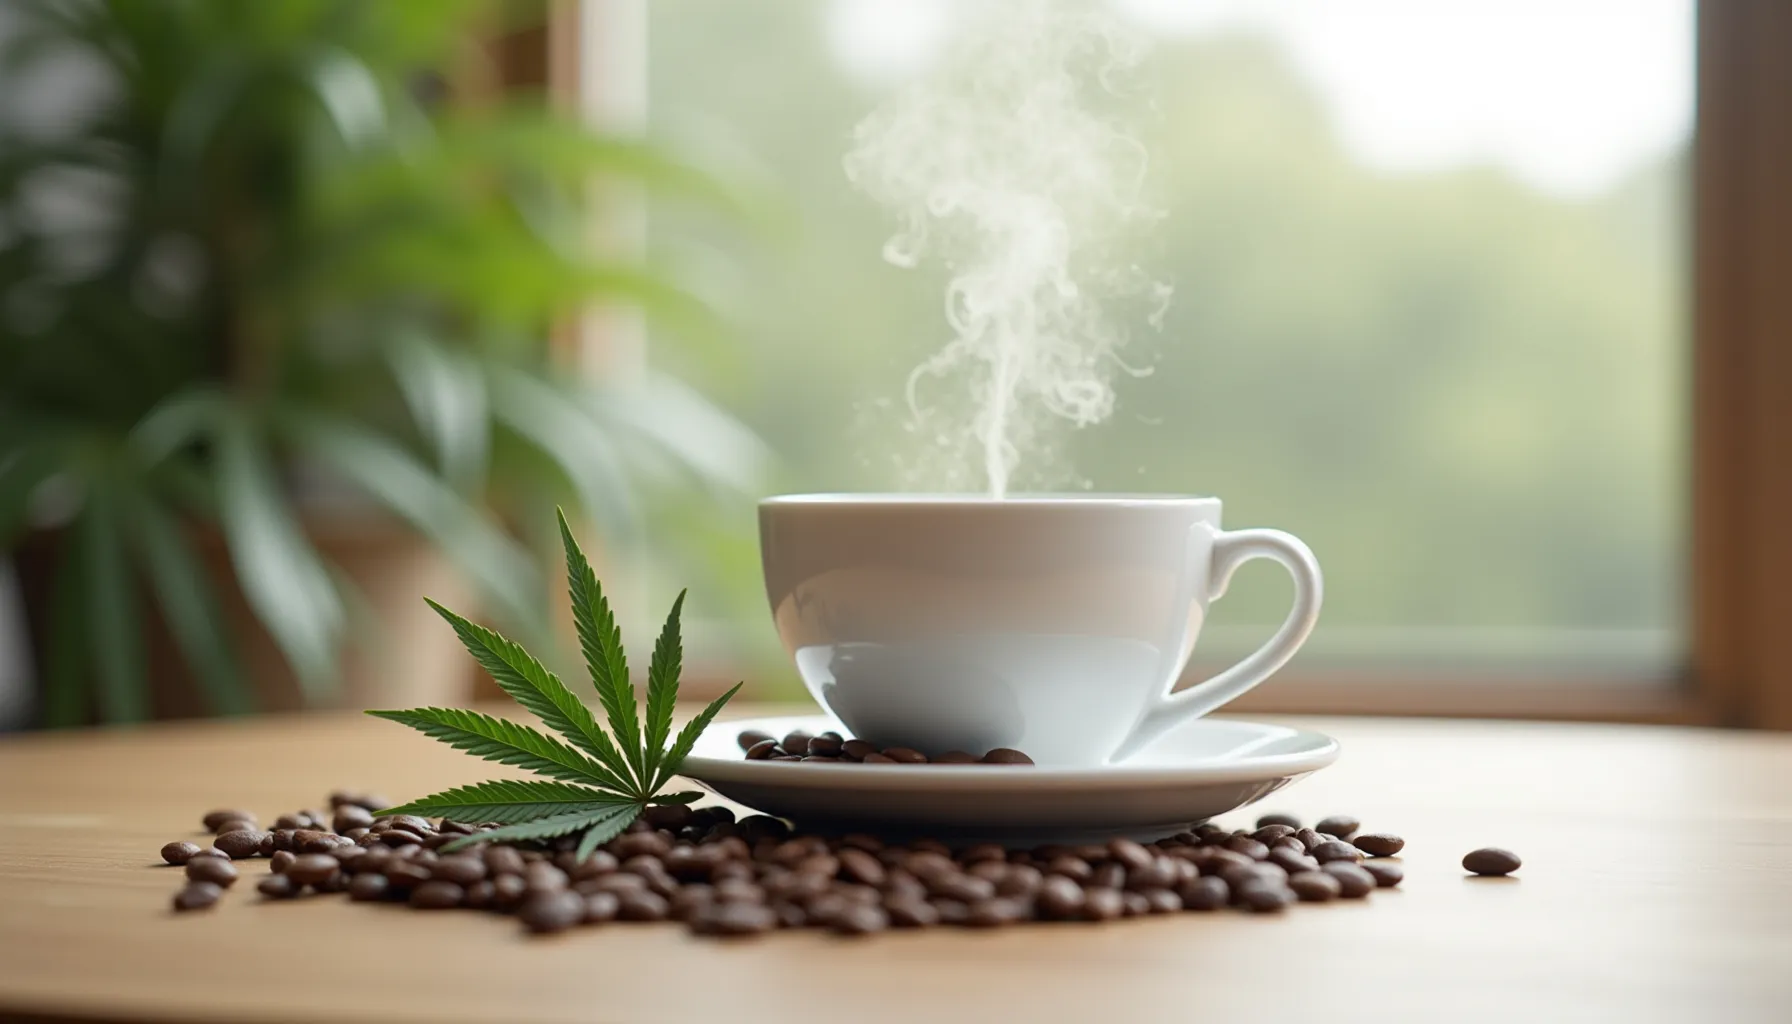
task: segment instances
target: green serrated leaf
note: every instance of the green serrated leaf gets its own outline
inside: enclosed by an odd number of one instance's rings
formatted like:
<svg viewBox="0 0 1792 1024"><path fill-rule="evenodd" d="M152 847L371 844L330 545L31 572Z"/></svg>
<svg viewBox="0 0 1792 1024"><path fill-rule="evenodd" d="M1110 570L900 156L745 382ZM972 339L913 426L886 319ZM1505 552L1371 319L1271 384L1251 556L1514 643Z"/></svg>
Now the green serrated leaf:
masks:
<svg viewBox="0 0 1792 1024"><path fill-rule="evenodd" d="M582 829L600 829L610 825L614 825L613 835L625 828L639 813L639 804L630 803L591 811L565 813L531 820L461 837L445 845L443 849L450 851L483 842L543 839L566 835Z"/></svg>
<svg viewBox="0 0 1792 1024"><path fill-rule="evenodd" d="M430 600L429 605L453 626L466 648L504 690L549 727L589 753L621 779L629 780L631 795L646 796L645 787L631 778L630 764L598 725L591 713L563 683L519 645L492 630L484 629Z"/></svg>
<svg viewBox="0 0 1792 1024"><path fill-rule="evenodd" d="M627 797L630 786L602 765L568 745L527 726L472 711L427 707L407 710L369 710L366 714L409 726L433 738L490 761L519 767L556 779L599 786Z"/></svg>
<svg viewBox="0 0 1792 1024"><path fill-rule="evenodd" d="M670 734L682 665L681 614L686 592L681 591L674 603L656 643L649 669L644 748L646 756L646 771L649 778L657 778L665 753L665 745Z"/></svg>
<svg viewBox="0 0 1792 1024"><path fill-rule="evenodd" d="M495 780L445 790L378 813L449 817L457 820L506 824L525 822L552 816L591 812L619 806L638 806L638 802L603 791L556 781L534 780Z"/></svg>
<svg viewBox="0 0 1792 1024"><path fill-rule="evenodd" d="M582 862L594 852L598 846L621 833L635 820L639 813L638 808L634 814L621 814L590 826L575 851L575 860Z"/></svg>
<svg viewBox="0 0 1792 1024"><path fill-rule="evenodd" d="M636 705L635 691L630 679L619 630L590 563L574 538L563 511L556 509L566 557L570 602L582 652L590 675L618 744L626 754L643 793L651 792L650 775L646 769Z"/></svg>
<svg viewBox="0 0 1792 1024"><path fill-rule="evenodd" d="M710 704L683 728L661 764L659 773L649 791L655 791L677 772L699 736L719 712L744 684L738 682L730 690Z"/></svg>

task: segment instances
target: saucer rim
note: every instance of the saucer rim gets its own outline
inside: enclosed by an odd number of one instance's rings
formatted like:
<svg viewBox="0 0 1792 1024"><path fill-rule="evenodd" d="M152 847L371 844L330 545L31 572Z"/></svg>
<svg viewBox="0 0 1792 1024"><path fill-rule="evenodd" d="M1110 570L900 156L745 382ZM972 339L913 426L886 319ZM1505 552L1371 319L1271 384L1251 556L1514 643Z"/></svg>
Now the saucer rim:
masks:
<svg viewBox="0 0 1792 1024"><path fill-rule="evenodd" d="M1005 791L1045 785L1076 788L1111 788L1241 782L1300 777L1335 763L1343 748L1335 738L1311 729L1225 717L1226 722L1282 732L1308 740L1313 749L1269 755L1218 764L1191 763L1183 765L1111 765L1088 767L1052 767L984 765L929 765L919 771L850 763L820 765L687 755L679 774L696 781L744 782L820 789L845 784L858 788L888 790L927 788ZM777 722L777 729L838 727L833 717L818 713L803 715L763 715L718 722L718 726L748 728ZM1178 728L1198 728L1201 719Z"/></svg>

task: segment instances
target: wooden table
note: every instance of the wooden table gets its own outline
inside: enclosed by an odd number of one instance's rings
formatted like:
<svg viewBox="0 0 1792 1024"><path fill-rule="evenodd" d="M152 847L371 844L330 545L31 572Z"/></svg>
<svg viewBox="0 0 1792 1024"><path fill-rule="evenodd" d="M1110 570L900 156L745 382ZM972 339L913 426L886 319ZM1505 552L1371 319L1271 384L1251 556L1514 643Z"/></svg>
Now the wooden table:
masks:
<svg viewBox="0 0 1792 1024"><path fill-rule="evenodd" d="M475 913L427 914L330 898L263 905L252 891L262 860L214 912L174 916L167 907L180 875L156 864L161 843L190 836L203 810L240 804L264 816L315 804L333 787L369 787L400 798L489 775L486 766L390 724L347 714L0 740L0 1014L107 1019L473 1021L814 1019L939 1021L1188 1020L1561 1021L1792 1021L1792 737L1662 728L1335 719L1303 722L1340 737L1346 750L1338 764L1270 800L1307 818L1344 810L1408 838L1406 885L1363 902L1299 907L1277 917L1193 913L1100 925L1035 925L988 933L945 929L847 940L806 932L728 943L690 937L679 926L611 926L529 939L511 921ZM1485 843L1511 846L1527 863L1511 880L1467 879L1457 865L1463 852Z"/></svg>

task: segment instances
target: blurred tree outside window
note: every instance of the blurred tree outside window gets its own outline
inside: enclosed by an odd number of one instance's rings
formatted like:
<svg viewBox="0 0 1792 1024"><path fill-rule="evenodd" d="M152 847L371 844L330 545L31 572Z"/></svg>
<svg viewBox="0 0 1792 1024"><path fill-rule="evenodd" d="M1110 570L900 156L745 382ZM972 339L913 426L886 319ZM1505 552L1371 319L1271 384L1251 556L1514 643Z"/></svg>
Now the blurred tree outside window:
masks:
<svg viewBox="0 0 1792 1024"><path fill-rule="evenodd" d="M1115 418L1067 438L1069 461L1089 489L1221 495L1228 525L1288 528L1310 542L1328 573L1322 624L1295 666L1434 674L1441 684L1470 670L1667 681L1683 656L1687 409L1687 149L1692 105L1692 13L1688 0L1209 2L1126 0L1119 5L1156 37L1148 68L1157 109L1142 112L1155 194L1167 212L1144 259L1177 290L1163 330L1128 353L1155 372L1122 382ZM652 348L653 359L753 426L783 459L778 490L898 490L902 385L911 368L944 341L939 278L893 268L879 257L890 222L847 183L840 164L852 126L928 58L953 5L935 0L684 0L649 5L648 91L652 132L702 148L779 185L791 222L779 238L739 253L675 209L652 210L650 249L741 328L741 344L722 350ZM758 584L750 507L682 502L663 511L659 527L699 545L728 584L694 596L738 657L778 671ZM1217 609L1197 662L1223 662L1254 646L1286 607L1286 583L1267 570L1245 573Z"/></svg>

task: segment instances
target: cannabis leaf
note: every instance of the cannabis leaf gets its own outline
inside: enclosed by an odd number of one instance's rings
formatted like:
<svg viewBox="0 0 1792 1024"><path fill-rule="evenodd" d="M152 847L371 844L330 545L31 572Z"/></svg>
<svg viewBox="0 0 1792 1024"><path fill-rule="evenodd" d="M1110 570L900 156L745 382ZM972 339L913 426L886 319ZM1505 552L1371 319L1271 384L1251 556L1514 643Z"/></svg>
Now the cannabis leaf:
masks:
<svg viewBox="0 0 1792 1024"><path fill-rule="evenodd" d="M429 605L451 625L466 648L505 692L561 737L473 711L427 707L407 710L371 710L367 714L399 723L486 760L527 769L550 780L498 780L448 789L381 812L444 817L497 824L501 827L458 838L443 848L451 850L479 842L551 838L583 832L576 854L581 861L604 842L625 830L648 805L688 803L700 794L658 792L675 775L700 734L741 687L739 683L693 718L667 748L682 665L681 617L685 594L679 594L657 641L649 668L645 720L641 718L619 631L596 576L561 511L559 515L574 620L586 666L606 718L608 733L567 685L518 644L431 601Z"/></svg>

